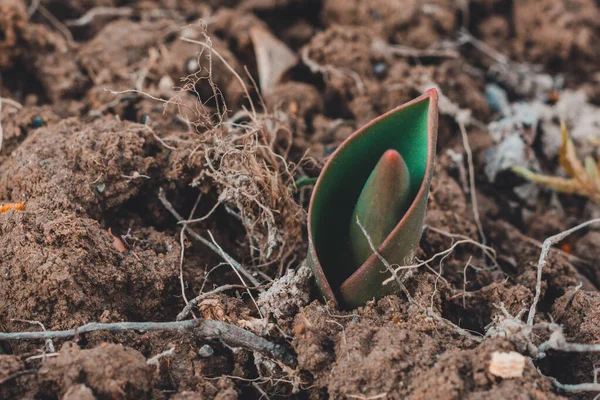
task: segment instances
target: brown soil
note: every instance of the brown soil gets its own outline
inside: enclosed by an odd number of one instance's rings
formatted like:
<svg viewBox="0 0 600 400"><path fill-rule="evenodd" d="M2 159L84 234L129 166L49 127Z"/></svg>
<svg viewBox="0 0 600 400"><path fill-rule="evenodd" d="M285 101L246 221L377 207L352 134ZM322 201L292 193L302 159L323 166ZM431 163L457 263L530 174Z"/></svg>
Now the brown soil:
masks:
<svg viewBox="0 0 600 400"><path fill-rule="evenodd" d="M505 399L591 399L595 394L558 390L549 377L566 384L592 383L599 354L549 351L543 359L528 359L521 377L502 379L487 371L493 351L525 351L510 337L484 337L489 326L503 317L502 306L513 316L530 306L534 295L541 240L588 219L594 204L582 198L544 193L533 207L513 194L514 176L490 184L484 173L486 154L494 144L485 126L499 117L486 96L486 84L500 83L511 101L532 101L535 92L514 76L498 75L498 54L463 42L465 29L508 58L555 77L561 76L567 88L584 91L592 102L600 105L600 5L594 0L501 0L445 1L332 0L126 1L7 0L0 2L0 80L2 143L0 154L0 202L25 203L24 209L0 213L0 332L40 330L38 322L49 330L71 329L90 322L174 321L189 299L226 284L240 285L240 276L216 253L186 233L159 197L163 196L184 219L204 217L188 226L245 266L261 285L280 277L266 292L235 287L203 298L192 310L193 316L223 321L251 331L287 348L298 360L294 369L254 352L182 331L148 332L93 332L66 339L0 342L0 399L171 399L176 400L258 398L337 399ZM297 177L316 177L329 154L357 128L390 109L414 98L434 83L443 94L436 165L418 258L426 259L449 248L460 236L482 241L472 205L466 158L455 110L471 113L468 137L473 154L478 212L487 242L496 252L497 267L492 265L476 244L466 244L416 272L406 284L415 301L483 340L474 339L427 315L402 294L389 296L352 311L340 311L311 297L307 275L299 269L306 253L306 213L311 187L291 190ZM600 231L588 229L572 235L549 253L536 321L561 323L568 341L596 345L600 340ZM262 92L252 32L258 28L286 43L299 60L269 92ZM209 48L182 39L210 43ZM282 278L289 269L301 272Z"/></svg>

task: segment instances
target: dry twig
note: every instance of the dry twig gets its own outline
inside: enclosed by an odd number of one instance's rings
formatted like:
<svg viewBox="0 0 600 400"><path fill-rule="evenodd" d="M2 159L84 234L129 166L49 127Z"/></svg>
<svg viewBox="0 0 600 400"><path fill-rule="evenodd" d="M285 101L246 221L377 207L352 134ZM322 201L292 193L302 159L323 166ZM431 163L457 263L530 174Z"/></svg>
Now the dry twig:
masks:
<svg viewBox="0 0 600 400"><path fill-rule="evenodd" d="M147 360L147 364L150 365L158 366L161 358L171 356L174 354L176 347L174 346L154 356Z"/></svg>
<svg viewBox="0 0 600 400"><path fill-rule="evenodd" d="M195 239L205 245L221 257L237 271L244 275L254 286L261 286L259 281L239 263L229 255L221 248L216 246L210 241L200 235L188 226L184 224L184 229ZM183 217L175 210L171 203L167 200L163 189L160 187L158 198L165 207L179 222L184 221Z"/></svg>
<svg viewBox="0 0 600 400"><path fill-rule="evenodd" d="M29 375L33 375L37 374L38 370L36 369L27 369L29 370L25 370L19 371L8 376L2 379L0 379L0 385L2 385L12 380L22 376Z"/></svg>
<svg viewBox="0 0 600 400"><path fill-rule="evenodd" d="M39 321L28 320L18 319L12 319L12 321L14 321L26 323L34 325L37 325L41 327L42 331L46 331L45 325ZM46 347L47 347L51 354L56 352L54 344L52 340L48 338L45 342Z"/></svg>
<svg viewBox="0 0 600 400"><path fill-rule="evenodd" d="M401 45L394 45L382 40L375 39L371 45L374 50L385 55L392 55L400 57L427 58L443 58L456 59L460 57L460 53L456 50L440 49L432 48L426 49L422 49Z"/></svg>
<svg viewBox="0 0 600 400"><path fill-rule="evenodd" d="M250 287L243 285L231 284L227 284L216 288L209 292L199 294L198 296L188 302L182 311L177 315L176 320L180 321L187 317L190 313L192 309L195 305L199 303L203 300L213 295L226 291L235 289L254 290L261 290L266 288L270 285L266 285L255 287Z"/></svg>
<svg viewBox="0 0 600 400"><path fill-rule="evenodd" d="M75 42L72 34L68 28L58 19L43 5L39 3L38 8L39 13L45 17L57 30L61 32L69 44L73 44Z"/></svg>
<svg viewBox="0 0 600 400"><path fill-rule="evenodd" d="M465 126L464 122L461 120L457 120L461 133L463 143L467 156L469 176L470 190L471 200L474 216L475 222L481 238L483 246L486 244L486 238L480 218L478 207L477 198L475 187L475 175L472 152L469 144L468 137Z"/></svg>
<svg viewBox="0 0 600 400"><path fill-rule="evenodd" d="M600 222L600 217L599 219L595 219L585 222L570 229L550 237L544 240L537 266L537 270L536 289L534 299L530 308L526 324L533 325L535 315L537 307L541 294L542 272L547 263L546 259L551 247L565 238L574 232L594 223Z"/></svg>
<svg viewBox="0 0 600 400"><path fill-rule="evenodd" d="M427 265L434 260L439 257L446 257L453 252L456 247L463 244L471 244L478 247L482 248L485 252L489 252L495 255L495 251L490 247L482 244L472 239L465 237L465 238L457 241L453 243L451 247L447 249L435 254L427 260L415 264L403 266L397 266L395 269L391 268L396 274L403 270L420 268L422 266ZM395 279L392 277L384 280L383 284L386 285L392 282Z"/></svg>
<svg viewBox="0 0 600 400"><path fill-rule="evenodd" d="M284 348L246 330L221 321L201 319L193 319L184 321L170 322L131 322L109 323L90 323L74 329L58 331L26 332L16 332L6 333L0 332L0 341L31 340L59 338L68 338L91 332L102 331L116 332L133 331L147 332L152 331L177 331L190 330L199 337L210 340L219 339L232 346L239 347L254 351L279 361L294 368L296 364L296 358Z"/></svg>
<svg viewBox="0 0 600 400"><path fill-rule="evenodd" d="M76 26L78 27L86 25L93 21L94 18L98 16L116 16L114 17L122 16L120 17L131 16L133 13L133 9L128 7L94 7L88 11L82 16L77 19L64 21L66 26Z"/></svg>

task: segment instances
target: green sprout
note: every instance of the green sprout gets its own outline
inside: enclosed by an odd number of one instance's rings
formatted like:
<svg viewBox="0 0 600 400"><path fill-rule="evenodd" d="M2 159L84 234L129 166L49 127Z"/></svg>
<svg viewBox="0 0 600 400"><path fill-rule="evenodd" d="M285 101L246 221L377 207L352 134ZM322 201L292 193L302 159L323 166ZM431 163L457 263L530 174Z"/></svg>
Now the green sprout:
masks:
<svg viewBox="0 0 600 400"><path fill-rule="evenodd" d="M317 181L310 202L308 223L309 239L307 265L313 270L318 288L323 298L345 308L355 308L374 298L379 298L398 291L398 284L382 286L382 282L391 276L378 256L384 257L390 264L406 265L412 262L420 240L434 161L438 122L437 93L434 88L416 99L396 108L372 121L345 140L329 159ZM367 232L379 255L374 252L364 233Z"/></svg>

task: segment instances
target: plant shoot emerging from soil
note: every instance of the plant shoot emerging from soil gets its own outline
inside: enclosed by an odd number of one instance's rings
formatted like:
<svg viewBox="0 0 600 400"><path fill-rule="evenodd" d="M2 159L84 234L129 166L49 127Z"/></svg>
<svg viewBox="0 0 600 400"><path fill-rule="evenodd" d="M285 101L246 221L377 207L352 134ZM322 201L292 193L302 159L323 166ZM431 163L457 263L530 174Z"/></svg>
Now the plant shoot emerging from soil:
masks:
<svg viewBox="0 0 600 400"><path fill-rule="evenodd" d="M307 262L315 274L318 287L324 298L350 308L362 305L372 298L378 298L398 290L397 285L382 286L382 282L390 276L380 273L385 269L365 237L365 230L381 254L393 264L404 265L412 261L421 235L434 158L437 129L437 90L431 89L426 94L379 117L349 137L330 158L316 184L311 200L309 212L309 250Z"/></svg>

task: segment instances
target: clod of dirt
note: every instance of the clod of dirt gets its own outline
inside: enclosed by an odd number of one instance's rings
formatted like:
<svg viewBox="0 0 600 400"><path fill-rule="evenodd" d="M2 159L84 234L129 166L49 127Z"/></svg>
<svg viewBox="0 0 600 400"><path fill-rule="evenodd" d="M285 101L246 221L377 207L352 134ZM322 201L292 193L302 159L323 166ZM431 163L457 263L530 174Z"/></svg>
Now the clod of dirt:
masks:
<svg viewBox="0 0 600 400"><path fill-rule="evenodd" d="M598 328L600 321L600 294L596 292L590 292L572 288L555 302L552 311L552 318L562 326L568 342L579 343L596 344L600 342L600 332ZM553 376L562 382L592 382L594 378L594 371L600 361L600 355L596 352L572 353L550 352L544 366L548 374Z"/></svg>
<svg viewBox="0 0 600 400"><path fill-rule="evenodd" d="M595 267L590 269L594 276L589 277L596 282L600 282L600 268L598 268L598 256L600 253L600 231L590 231L578 240L577 241L574 248L574 254L593 263Z"/></svg>
<svg viewBox="0 0 600 400"><path fill-rule="evenodd" d="M301 60L312 72L322 74L325 82L325 107L326 115L346 119L351 118L356 119L356 126L363 125L379 115L378 111L383 107L386 111L402 103L390 105L390 101L385 101L391 95L385 94L397 86L383 86L379 80L386 74L379 73L381 69L387 70L386 53L373 45L378 39L374 31L364 27L344 26L334 26L314 36L311 41L300 50ZM401 100L392 97L393 102ZM383 101L385 105L379 105ZM405 84L408 86L413 82Z"/></svg>
<svg viewBox="0 0 600 400"><path fill-rule="evenodd" d="M542 377L531 363L526 363L523 378L503 379L494 376L488 372L488 368L492 354L496 351L514 351L513 345L505 339L488 339L476 348L468 350L451 350L442 354L434 367L419 374L411 385L413 390L408 398L412 400L437 398L452 399L501 399L512 398L563 399L563 397L555 395L553 385L549 380ZM524 398L523 394L527 394Z"/></svg>
<svg viewBox="0 0 600 400"><path fill-rule="evenodd" d="M235 385L232 379L224 377L223 375L233 375L239 378L253 379L253 370L248 368L251 353L240 348L232 349L223 345L218 341L207 342L204 338L198 338L190 331L160 331L143 333L130 331L117 333L100 331L86 334L87 348L93 348L108 343L121 344L127 348L132 348L138 350L149 360L155 359L150 363L153 373L153 387L162 390L169 388L176 388L181 392L191 392L201 394L203 399L224 398L236 394ZM205 346L210 347L212 352L209 356L200 355L199 350ZM172 353L156 358L159 354L172 350ZM153 398L163 399L154 393ZM101 318L100 322L107 322Z"/></svg>
<svg viewBox="0 0 600 400"><path fill-rule="evenodd" d="M371 30L363 27L341 26L336 25L316 35L301 51L303 62L315 72L323 72L326 77L327 88L335 91L344 98L351 94L351 98L366 92L365 79L370 80L374 79L373 62L383 61L383 56L376 57L372 44L375 33Z"/></svg>
<svg viewBox="0 0 600 400"><path fill-rule="evenodd" d="M294 138L294 142L297 147L301 149L310 148L309 154L315 161L318 165L322 166L329 155L347 138L357 129L354 122L350 120L344 120L339 118L331 119L320 114L315 116L312 122L314 133L309 137L299 135Z"/></svg>
<svg viewBox="0 0 600 400"><path fill-rule="evenodd" d="M457 181L448 175L443 166L444 161L436 164L432 181L431 188L430 203L425 218L425 225L431 226L446 231L471 237L476 237L476 227L473 221L469 215L471 211L467 203L466 195ZM436 248L437 252L443 250L443 248ZM432 243L428 239L427 243Z"/></svg>
<svg viewBox="0 0 600 400"><path fill-rule="evenodd" d="M339 398L360 395L368 397L386 393L389 398L400 398L409 394L406 387L405 382L416 376L418 370L431 368L435 364L436 356L441 350L440 340L416 332L411 329L393 325L387 325L380 327L374 327L369 321L348 326L344 333L346 340L336 346L336 366L332 372L328 387L328 391L332 397Z"/></svg>
<svg viewBox="0 0 600 400"><path fill-rule="evenodd" d="M274 90L269 94L265 96L265 100L270 108L284 111L289 115L301 118L307 121L315 115L323 112L323 98L317 89L313 86L305 83L297 82L287 82L275 86Z"/></svg>
<svg viewBox="0 0 600 400"><path fill-rule="evenodd" d="M174 400L238 400L238 394L231 379L222 377L212 382L207 381L198 391L185 391L179 393L172 398Z"/></svg>
<svg viewBox="0 0 600 400"><path fill-rule="evenodd" d="M103 118L91 123L84 123L76 119L66 119L57 124L34 130L15 152L12 157L5 162L0 177L0 198L22 202L34 197L45 196L53 200L49 204L64 210L69 209L98 218L102 217L103 212L116 209L138 194L151 179L156 179L159 170L160 156L162 148L150 132L142 126L115 120L111 118Z"/></svg>
<svg viewBox="0 0 600 400"><path fill-rule="evenodd" d="M252 42L250 30L254 28L265 29L269 29L267 25L259 18L252 13L247 13L236 9L220 8L212 17L211 26L209 27L210 31L231 44L231 49L237 53L253 59L252 48ZM250 64L255 65L254 61Z"/></svg>
<svg viewBox="0 0 600 400"><path fill-rule="evenodd" d="M443 158L436 166L431 185L430 199L425 217L425 225L432 227L434 229L425 229L421 241L421 250L426 253L425 259L450 248L455 240L447 234L457 234L472 238L477 238L478 234L471 207L467 202L466 194L456 180L449 176L443 166L445 162ZM456 248L453 252L452 258L444 261L444 270L448 272L448 279L458 287L463 288L463 279L465 266L476 247L469 245ZM466 289L470 292L479 288L470 286Z"/></svg>
<svg viewBox="0 0 600 400"><path fill-rule="evenodd" d="M371 397L386 393L388 398L401 398L411 393L411 382L428 369L434 366L440 353L451 348L469 348L475 345L472 341L456 334L452 330L430 318L424 318L419 308L395 296L389 296L377 301L373 301L351 313L343 313L314 302L296 315L294 323L294 347L297 353L300 368L310 372L314 378L313 387L319 392L326 390L331 398L359 396ZM434 276L415 275L409 282L409 289L418 303L430 306L434 312L441 313L441 293L447 293L449 288L440 281L436 293Z"/></svg>
<svg viewBox="0 0 600 400"><path fill-rule="evenodd" d="M164 39L165 34L169 31L170 24L166 23L157 24L153 23L137 23L126 20L119 20L109 24L93 39L86 43L80 48L78 56L82 66L93 80L96 85L104 84L131 78L127 76L135 67L142 68L141 62L147 61L148 50L153 46L158 46ZM125 55L120 57L114 57L115 53Z"/></svg>
<svg viewBox="0 0 600 400"><path fill-rule="evenodd" d="M89 83L89 78L82 71L76 60L76 53L73 45L60 34L43 25L29 24L24 36L26 42L24 58L26 68L30 68L43 87L43 93L54 102L67 98L79 97Z"/></svg>
<svg viewBox="0 0 600 400"><path fill-rule="evenodd" d="M0 310L0 322L10 326L13 331L23 330L23 325L9 322L11 318L39 320L49 328L71 328L84 323L97 320L105 310L112 310L129 320L161 320L175 314L173 307L178 301L171 296L177 286L179 252L177 242L161 233L154 240L146 241L153 233L134 229L130 235L139 239L132 243L129 251L123 253L114 248L112 236L95 221L70 212L53 209L46 204L52 200L34 200L27 203L23 211L0 214L0 238L3 244L0 248L0 273L5 278L0 281L0 291L3 295L4 306Z"/></svg>
<svg viewBox="0 0 600 400"><path fill-rule="evenodd" d="M514 282L522 285L534 293L536 284L537 265L541 249L541 244L532 241L521 233L514 227L503 221L486 221L484 227L489 234L488 239L494 242L498 254L502 254L504 271L514 278ZM569 262L565 254L555 250L551 250L547 258L547 262L542 275L542 294L541 307L549 307L558 297L562 296L569 287L578 285L579 281L577 270Z"/></svg>
<svg viewBox="0 0 600 400"><path fill-rule="evenodd" d="M154 22L146 22L138 23L126 20L119 20L109 24L91 40L85 43L79 48L77 56L78 62L92 80L94 87L88 91L87 100L92 109L98 108L102 105L114 100L116 96L105 90L108 89L117 91L131 89L144 90L144 78L148 76L160 64L161 58L168 58L158 52L158 47L164 44L166 36L177 31L176 27L172 21L164 20L158 23ZM153 49L154 56L149 55Z"/></svg>
<svg viewBox="0 0 600 400"><path fill-rule="evenodd" d="M204 318L227 322L237 324L242 320L247 320L251 319L251 311L245 303L239 299L218 293L207 298L198 304L198 308Z"/></svg>
<svg viewBox="0 0 600 400"><path fill-rule="evenodd" d="M171 78L180 86L186 87L188 90L195 89L201 98L195 101L207 102L210 106L216 101L222 101L218 99L207 100L214 95L215 86L223 95L225 104L232 110L236 110L241 107L245 94L244 89L228 68L232 69L247 83L248 79L243 65L229 48L226 42L215 36L210 37L210 42L203 27L190 26L181 31L181 36L187 39L194 40L212 46L213 51L200 45L187 42L178 38L168 48L168 58L160 61L165 63ZM212 52L217 52L225 60L229 67ZM212 80L214 87L209 84L208 77ZM184 114L190 114L185 109ZM194 116L188 116L192 121Z"/></svg>
<svg viewBox="0 0 600 400"><path fill-rule="evenodd" d="M12 66L16 57L21 54L23 49L17 44L20 38L22 32L26 24L26 11L25 4L20 0L12 0L10 1L3 1L0 5L0 32L3 32L0 36L0 68L6 68Z"/></svg>
<svg viewBox="0 0 600 400"><path fill-rule="evenodd" d="M524 222L527 227L524 231L531 237L541 241L545 240L546 238L569 228L568 212L562 209L554 209L549 207L548 209L529 216L524 216Z"/></svg>
<svg viewBox="0 0 600 400"><path fill-rule="evenodd" d="M472 326L481 331L497 317L502 315L502 311L498 307L503 306L512 315L516 315L530 304L533 298L532 292L527 288L521 285L512 285L503 280L499 282L494 282L472 293L465 293L463 301L462 296L454 300L455 304L454 310L460 310L463 317L463 326ZM503 278L499 273L497 279Z"/></svg>
<svg viewBox="0 0 600 400"><path fill-rule="evenodd" d="M590 0L557 1L551 0L525 0L516 2L513 6L513 24L518 41L514 42L518 53L521 58L531 62L549 65L559 65L568 70L575 70L595 72L600 59L600 9L596 1Z"/></svg>
<svg viewBox="0 0 600 400"><path fill-rule="evenodd" d="M88 387L83 384L78 385L74 385L69 388L62 398L62 400L95 400L97 399L94 395L93 391Z"/></svg>
<svg viewBox="0 0 600 400"><path fill-rule="evenodd" d="M453 102L462 108L470 109L475 117L480 120L485 120L490 116L491 112L484 93L484 80L473 76L465 72L466 66L463 60L448 60L433 69L432 81L438 83L446 96Z"/></svg>
<svg viewBox="0 0 600 400"><path fill-rule="evenodd" d="M153 374L152 367L147 365L145 357L137 351L132 349L126 349L121 345L109 344L105 343L88 350L81 350L76 344L68 343L62 348L57 357L47 359L38 372L40 384L40 394L47 396L61 396L78 391L89 392L80 386L84 385L100 398L115 399L149 399L151 394Z"/></svg>
<svg viewBox="0 0 600 400"><path fill-rule="evenodd" d="M309 268L304 266L295 271L291 269L281 278L276 280L268 290L260 294L257 300L258 305L264 313L272 315L277 319L288 318L294 315L304 306L309 302L310 298L309 294L310 290L309 286L312 274Z"/></svg>
<svg viewBox="0 0 600 400"><path fill-rule="evenodd" d="M335 24L368 26L373 28L383 37L402 44L419 48L425 48L437 42L442 38L448 36L456 28L457 20L457 9L454 2L446 0L429 1L425 4L416 0L400 1L376 0L325 0L323 7L322 18L326 27Z"/></svg>
<svg viewBox="0 0 600 400"><path fill-rule="evenodd" d="M326 114L346 118L350 115L354 117L358 126L363 125L379 115L410 100L432 86L433 82L438 82L443 91L449 93L448 98L462 107L469 107L481 114L480 118L485 118L490 112L482 92L484 83L482 79L475 79L464 71L464 66L460 62L451 60L435 66L420 65L414 66L404 61L395 59L390 45L377 36L373 30L363 27L334 25L325 31L314 36L311 41L300 50L302 62L314 72L323 74L325 84ZM442 128L448 124L439 124ZM440 132L441 137L446 133Z"/></svg>
<svg viewBox="0 0 600 400"><path fill-rule="evenodd" d="M1 163L4 157L11 154L17 147L27 136L29 132L44 125L58 122L61 118L50 106L34 107L24 107L19 109L9 104L3 104L0 120L2 121L3 137L0 161Z"/></svg>
<svg viewBox="0 0 600 400"><path fill-rule="evenodd" d="M63 36L44 25L29 23L24 3L18 1L4 1L0 7L0 68L7 68L14 67L31 72L41 85L42 89L32 85L26 89L43 94L50 99L56 102L67 97L80 93L88 81L77 65L74 55L73 46Z"/></svg>
<svg viewBox="0 0 600 400"><path fill-rule="evenodd" d="M511 28L509 19L505 16L500 14L493 14L485 17L481 11L477 16L476 25L474 33L477 37L495 49L499 50L504 48L511 38Z"/></svg>
<svg viewBox="0 0 600 400"><path fill-rule="evenodd" d="M33 395L37 389L37 386L35 376L31 374L27 374L10 378L12 376L26 369L25 365L18 357L9 355L0 354L0 383L0 398L4 399L33 398Z"/></svg>

